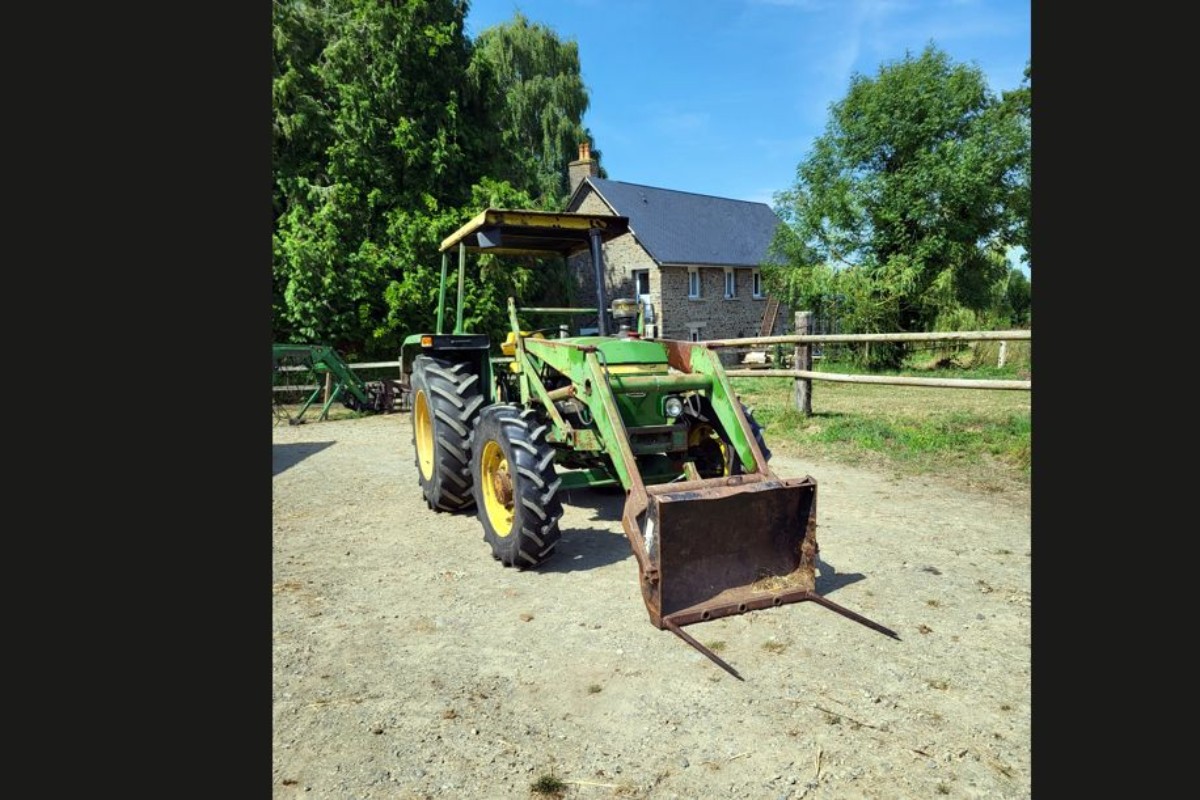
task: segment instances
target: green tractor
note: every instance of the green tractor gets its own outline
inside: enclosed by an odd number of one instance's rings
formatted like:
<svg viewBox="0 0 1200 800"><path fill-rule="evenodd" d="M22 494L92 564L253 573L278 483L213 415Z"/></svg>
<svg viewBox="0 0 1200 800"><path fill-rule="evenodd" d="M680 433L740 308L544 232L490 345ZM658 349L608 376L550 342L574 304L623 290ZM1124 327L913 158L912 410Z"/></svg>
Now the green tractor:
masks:
<svg viewBox="0 0 1200 800"><path fill-rule="evenodd" d="M641 592L653 625L674 633L740 680L737 671L681 629L692 624L799 601L815 602L896 639L895 632L833 603L816 592L816 481L811 477L784 479L772 472L761 428L737 398L715 351L701 343L643 337L643 313L635 299L617 298L609 307L604 289L603 243L628 231L627 217L487 208L443 241L436 333L408 336L401 354L402 383L411 395L413 439L419 484L429 508L443 513L475 510L494 557L507 567L534 569L551 558L560 539L563 489L620 485L627 495L621 523L638 565ZM565 258L589 252L596 288L597 306L585 308L520 307L507 300L511 330L496 355L490 337L463 330L463 283L468 252ZM522 313L596 319L596 334L551 338L521 325ZM448 257L458 251L458 293L454 331L447 333Z"/></svg>

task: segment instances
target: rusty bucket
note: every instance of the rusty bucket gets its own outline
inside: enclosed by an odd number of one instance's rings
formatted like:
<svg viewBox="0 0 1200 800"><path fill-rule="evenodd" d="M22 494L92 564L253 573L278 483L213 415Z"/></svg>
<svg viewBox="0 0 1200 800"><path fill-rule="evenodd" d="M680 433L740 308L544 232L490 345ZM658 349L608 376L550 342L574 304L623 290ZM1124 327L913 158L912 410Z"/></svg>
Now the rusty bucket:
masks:
<svg viewBox="0 0 1200 800"><path fill-rule="evenodd" d="M683 626L801 601L813 601L896 639L896 633L832 602L815 592L815 579L818 547L816 539L816 481L811 477L784 479L767 472L655 485L630 494L622 522L640 567L642 593L652 621L657 627L671 630L740 680L740 674L683 630Z"/></svg>
<svg viewBox="0 0 1200 800"><path fill-rule="evenodd" d="M670 484L648 488L649 502L643 531L650 560L657 566L659 579L651 588L649 603L662 616L683 625L782 604L789 592L815 590L815 516L816 484L811 478L743 483L734 478L694 482L708 486L671 488Z"/></svg>

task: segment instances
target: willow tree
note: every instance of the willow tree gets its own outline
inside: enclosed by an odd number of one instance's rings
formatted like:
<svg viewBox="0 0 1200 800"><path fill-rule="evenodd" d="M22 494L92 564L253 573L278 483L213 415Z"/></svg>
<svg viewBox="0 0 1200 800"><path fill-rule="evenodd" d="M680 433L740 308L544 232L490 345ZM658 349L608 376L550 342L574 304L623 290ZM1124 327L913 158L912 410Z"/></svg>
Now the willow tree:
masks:
<svg viewBox="0 0 1200 800"><path fill-rule="evenodd" d="M591 136L581 121L590 101L582 78L578 43L560 38L554 30L517 12L510 21L486 29L475 39L471 75L500 133L498 145L487 163L488 174L532 195L537 206L551 210L561 209L568 193L567 164L577 156L579 142L590 142Z"/></svg>
<svg viewBox="0 0 1200 800"><path fill-rule="evenodd" d="M883 64L873 78L854 74L846 97L832 106L826 129L797 168L795 187L776 196L776 208L803 247L809 270L815 262L837 271L842 309L860 332L927 331L961 310L984 311L994 302L996 286L1008 277L1007 253L1021 230L1020 185L1028 179L1028 116L1017 102L1004 102L989 90L982 72L975 66L955 63L932 43L922 53ZM874 348L875 365L897 365L903 353L899 348Z"/></svg>

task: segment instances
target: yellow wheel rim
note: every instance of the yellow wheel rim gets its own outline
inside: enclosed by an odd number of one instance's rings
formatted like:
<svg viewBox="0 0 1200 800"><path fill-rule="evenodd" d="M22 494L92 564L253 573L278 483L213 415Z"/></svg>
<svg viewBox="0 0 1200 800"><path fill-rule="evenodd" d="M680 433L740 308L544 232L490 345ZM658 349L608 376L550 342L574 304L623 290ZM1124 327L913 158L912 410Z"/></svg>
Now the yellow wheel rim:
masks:
<svg viewBox="0 0 1200 800"><path fill-rule="evenodd" d="M494 441L488 441L484 446L480 458L480 478L484 504L484 511L493 530L498 536L507 537L512 531L514 517L513 490L508 461L498 443Z"/></svg>
<svg viewBox="0 0 1200 800"><path fill-rule="evenodd" d="M424 391L418 391L414 399L413 411L414 415L415 440L419 466L423 479L428 482L433 476L434 462L434 440L432 419L428 399Z"/></svg>
<svg viewBox="0 0 1200 800"><path fill-rule="evenodd" d="M688 435L688 445L690 449L706 443L715 443L720 453L722 461L722 476L728 477L731 473L730 465L731 461L729 449L725 441L720 438L713 427L705 422L690 428Z"/></svg>

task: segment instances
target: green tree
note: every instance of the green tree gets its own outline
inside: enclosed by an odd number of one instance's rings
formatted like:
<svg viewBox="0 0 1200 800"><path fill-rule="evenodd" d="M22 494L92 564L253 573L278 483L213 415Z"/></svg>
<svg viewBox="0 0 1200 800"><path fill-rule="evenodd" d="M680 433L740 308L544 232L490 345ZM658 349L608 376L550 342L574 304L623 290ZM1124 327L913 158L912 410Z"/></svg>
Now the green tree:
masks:
<svg viewBox="0 0 1200 800"><path fill-rule="evenodd" d="M578 143L591 141L591 135L581 122L590 102L582 77L578 46L574 40L563 41L550 27L532 22L518 11L511 21L484 29L476 39L470 75L499 130L500 140L488 164L487 174L533 196L535 207L556 210L564 206L568 191L566 165L576 156Z"/></svg>
<svg viewBox="0 0 1200 800"><path fill-rule="evenodd" d="M273 329L276 340L332 344L350 357L394 357L406 335L434 329L440 271L439 242L486 205L558 209L564 200L566 167L580 141L591 140L580 119L588 104L580 75L577 46L522 18L485 31L480 52L464 34L465 0L273 0ZM562 264L487 258L474 259L465 283L467 328L502 336L507 327L505 297L552 298L561 306L570 287Z"/></svg>
<svg viewBox="0 0 1200 800"><path fill-rule="evenodd" d="M1022 184L1028 185L1028 117L1015 96L1003 103L990 92L979 68L954 63L932 43L920 54L884 64L873 78L854 74L846 97L831 107L830 121L808 157L798 165L795 187L776 196L776 210L805 247L792 266L813 272L814 263L825 264L838 272L830 288L842 297L845 316L859 332L928 331L941 321L959 318L959 309L982 313L993 305L995 286L1007 277L1005 254L1021 234L1021 210L1014 205ZM904 355L901 347L873 347L870 352L874 366L897 366Z"/></svg>
<svg viewBox="0 0 1200 800"><path fill-rule="evenodd" d="M407 252L428 254L427 268L406 270L388 285L385 296L389 311L381 327L402 333L435 331L440 278L441 257L437 250L443 240L481 209L489 207L532 208L533 200L527 193L516 189L506 182L483 178L472 190L471 198L462 210L454 209L435 214L397 215L398 224L393 232L397 249ZM507 297L514 296L519 304L546 303L552 306L569 306L570 283L565 263L560 259L541 259L472 254L468 257L464 285L464 329L489 334L494 342L502 341L510 327L507 315ZM452 331L457 315L456 303L457 285L453 277L448 287L444 330ZM457 276L457 251L448 253L449 276Z"/></svg>
<svg viewBox="0 0 1200 800"><path fill-rule="evenodd" d="M1015 129L1016 171L1006 185L1009 191L1006 206L1008 221L1007 241L1010 246L1021 247L1021 261L1032 266L1032 256L1030 232L1031 196L1031 64L1027 62L1024 70L1022 84L1016 89L1002 93L1003 112L1012 116L1018 122Z"/></svg>
<svg viewBox="0 0 1200 800"><path fill-rule="evenodd" d="M441 257L435 250L441 240L485 207L562 209L567 195L566 168L580 142L592 139L581 119L589 100L581 78L577 44L561 41L551 28L531 22L518 12L511 21L487 29L473 42L464 95L474 100L481 142L473 162L476 173L467 202L460 208L443 208L434 213L398 213L395 234L404 252L419 253L429 268L410 268L389 284L385 296L389 311L376 337L392 330L401 334L435 329ZM526 304L570 306L572 285L564 262L559 259L505 258L481 254L470 257L464 283L464 328L489 334L494 341L501 341L509 329L506 298L513 296ZM446 330L454 324L456 289L448 292ZM457 258L452 252L449 264L451 274L457 269ZM526 320L535 327L549 320Z"/></svg>
<svg viewBox="0 0 1200 800"><path fill-rule="evenodd" d="M273 224L277 227L295 196L303 197L312 184L328 184L324 168L326 151L334 141L322 83L316 68L328 37L324 3L317 0L307 3L277 0L273 3L272 160L273 185L272 190ZM288 323L287 292L288 280L279 248L283 243L277 235L273 285L273 317L276 340L284 341L301 336Z"/></svg>
<svg viewBox="0 0 1200 800"><path fill-rule="evenodd" d="M350 355L395 354L400 333L388 324L387 287L407 269L428 269L427 252L408 249L421 238L407 231L409 225L421 229L443 212L467 201L487 142L481 104L466 91L471 45L463 34L464 0L411 0L401 3L380 3L375 0L276 0L273 6L275 41L274 262L276 335L332 344Z"/></svg>
<svg viewBox="0 0 1200 800"><path fill-rule="evenodd" d="M1011 325L1019 327L1028 327L1031 323L1031 283L1020 270L1015 268L1010 270L1008 280L1004 286L1005 306L1009 315L1007 321Z"/></svg>

